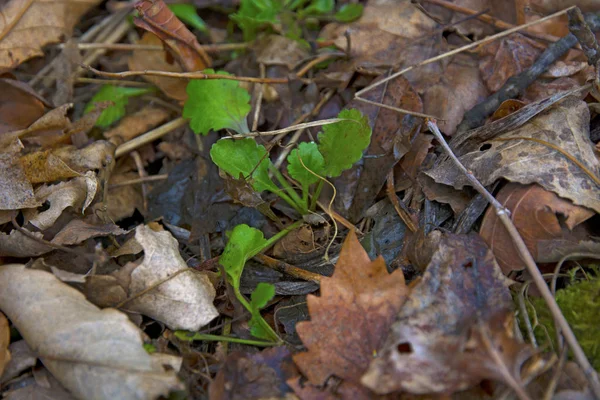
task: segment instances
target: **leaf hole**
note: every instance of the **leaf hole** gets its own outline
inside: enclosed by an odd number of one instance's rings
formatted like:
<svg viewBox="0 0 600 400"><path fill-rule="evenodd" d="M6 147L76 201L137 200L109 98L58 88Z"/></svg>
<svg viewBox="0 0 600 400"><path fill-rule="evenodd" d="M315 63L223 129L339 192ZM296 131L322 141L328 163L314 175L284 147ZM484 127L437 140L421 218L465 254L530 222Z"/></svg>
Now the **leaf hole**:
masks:
<svg viewBox="0 0 600 400"><path fill-rule="evenodd" d="M473 263L472 261L468 261L462 265L464 266L462 267L467 268L471 268L473 267Z"/></svg>
<svg viewBox="0 0 600 400"><path fill-rule="evenodd" d="M397 345L397 351L401 354L410 354L413 352L411 344L408 342L404 342Z"/></svg>
<svg viewBox="0 0 600 400"><path fill-rule="evenodd" d="M483 144L479 149L481 151L485 151L491 148L492 147L491 144L487 143Z"/></svg>

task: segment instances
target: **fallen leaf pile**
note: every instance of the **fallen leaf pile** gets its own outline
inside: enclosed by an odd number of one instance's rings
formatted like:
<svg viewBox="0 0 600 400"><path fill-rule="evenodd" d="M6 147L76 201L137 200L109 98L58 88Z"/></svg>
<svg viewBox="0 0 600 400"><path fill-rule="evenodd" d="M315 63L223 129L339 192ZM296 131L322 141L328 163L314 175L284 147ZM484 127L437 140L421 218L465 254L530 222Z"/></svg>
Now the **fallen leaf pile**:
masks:
<svg viewBox="0 0 600 400"><path fill-rule="evenodd" d="M516 0L508 3L489 0L197 0L191 1L5 0L0 7L0 399L344 399L600 399L597 323L600 238L600 90L598 86L600 7L597 1ZM497 200L492 206L476 180ZM560 314L575 333L571 338Z"/></svg>

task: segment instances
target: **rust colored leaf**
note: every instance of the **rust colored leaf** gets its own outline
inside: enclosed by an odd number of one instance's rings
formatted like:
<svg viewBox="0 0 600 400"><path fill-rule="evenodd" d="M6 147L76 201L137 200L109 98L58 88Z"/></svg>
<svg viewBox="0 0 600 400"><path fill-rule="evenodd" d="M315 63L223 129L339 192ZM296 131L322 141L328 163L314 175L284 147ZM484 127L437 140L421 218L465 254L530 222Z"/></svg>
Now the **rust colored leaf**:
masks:
<svg viewBox="0 0 600 400"><path fill-rule="evenodd" d="M43 55L42 47L50 43L60 42L63 38L71 35L73 28L80 18L91 8L101 2L101 0L72 0L54 1L32 0L11 0L2 2L0 9L2 16L0 20L0 69L12 69L30 58Z"/></svg>
<svg viewBox="0 0 600 400"><path fill-rule="evenodd" d="M536 183L564 198L569 199L574 203L600 212L600 200L597 181L600 176L600 163L594 153L593 143L589 139L590 115L587 104L572 95L546 109L543 101L526 106L509 116L478 129L467 132L449 143L463 165L477 177L483 185L489 185L501 178L524 184ZM433 169L424 173L440 184L451 186L458 190L470 184L462 172L458 170L448 156L443 156Z"/></svg>
<svg viewBox="0 0 600 400"><path fill-rule="evenodd" d="M35 91L27 84L13 79L5 78L0 78L0 137L7 132L17 131L26 128L38 119L44 115L46 108L51 106L45 100L35 93Z"/></svg>
<svg viewBox="0 0 600 400"><path fill-rule="evenodd" d="M298 323L296 328L299 336L309 351L294 355L295 363L312 384L321 385L332 375L357 383L385 339L383 333L387 331L404 302L408 292L401 269L389 274L382 257L370 262L369 257L358 241L355 233L351 231L345 241L332 278L321 278L321 297L309 295L307 299L311 320Z"/></svg>
<svg viewBox="0 0 600 400"><path fill-rule="evenodd" d="M178 18L173 13L162 0L143 0L136 3L135 7L141 16L133 21L139 27L158 36L166 45L185 70L189 72L203 70L211 65L211 60L198 42L196 38Z"/></svg>
<svg viewBox="0 0 600 400"><path fill-rule="evenodd" d="M525 104L524 102L514 99L509 99L504 101L494 113L490 119L492 122L505 117L522 108Z"/></svg>
<svg viewBox="0 0 600 400"><path fill-rule="evenodd" d="M10 342L10 329L8 321L4 315L0 311L0 377L2 377L4 371L6 366L11 359L11 355L8 349Z"/></svg>
<svg viewBox="0 0 600 400"><path fill-rule="evenodd" d="M210 386L209 393L211 400L281 399L291 395L292 390L285 382L299 373L292 360L290 352L284 347L274 347L255 354L244 354L240 352L234 352L229 355Z"/></svg>
<svg viewBox="0 0 600 400"><path fill-rule="evenodd" d="M416 394L435 393L450 393L467 388L486 378L509 383L504 373L508 369L513 380L515 371L519 371L524 359L531 355L531 350L513 338L513 331L504 325L507 311L513 307L508 287L511 282L500 271L492 253L477 234L466 235L447 235L442 238L421 280L413 289L392 327L387 339L362 379L362 383L376 392L382 394L400 390ZM492 357L491 352L501 353L501 365L497 364L498 357Z"/></svg>
<svg viewBox="0 0 600 400"><path fill-rule="evenodd" d="M130 70L139 71L149 69L154 69L169 72L183 72L182 67L170 57L169 53L165 51L142 50L136 49L133 53L128 62ZM183 102L187 99L187 95L186 91L187 81L182 79L143 75L144 79L154 84L166 95L173 99ZM162 42L156 35L147 31L137 43L141 45L160 45Z"/></svg>
<svg viewBox="0 0 600 400"><path fill-rule="evenodd" d="M490 91L495 92L499 90L510 77L517 74L530 67L545 48L543 45L518 33L516 33L486 45L482 47L479 68L486 84Z"/></svg>
<svg viewBox="0 0 600 400"><path fill-rule="evenodd" d="M501 189L497 196L498 201L511 211L512 219L514 223L534 258L537 262L541 253L547 254L549 248L561 245L564 241L573 242L588 239L585 229L579 225L595 214L592 210L575 205L569 201L565 200L535 184L529 185L522 185L515 183L510 183ZM525 266L508 233L493 209L489 208L484 217L480 230L480 234L493 251L502 270L506 274L514 270L522 270ZM545 258L545 262L559 261ZM538 245L544 241L544 249ZM560 223L564 219L564 225Z"/></svg>

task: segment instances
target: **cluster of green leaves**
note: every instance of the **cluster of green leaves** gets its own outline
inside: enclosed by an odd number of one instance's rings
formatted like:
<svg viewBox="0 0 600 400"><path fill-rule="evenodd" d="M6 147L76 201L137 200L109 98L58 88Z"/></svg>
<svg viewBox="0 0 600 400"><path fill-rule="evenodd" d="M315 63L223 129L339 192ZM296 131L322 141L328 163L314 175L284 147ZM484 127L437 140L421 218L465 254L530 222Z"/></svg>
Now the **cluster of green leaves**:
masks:
<svg viewBox="0 0 600 400"><path fill-rule="evenodd" d="M301 185L301 195L292 187L270 160L266 149L250 138L235 140L225 138L218 141L212 146L210 154L214 163L233 177L250 179L252 187L258 192L268 191L277 195L303 215L314 209L316 201L322 188L324 177L337 177L361 158L363 152L370 142L371 132L368 119L355 109L340 111L338 118L343 121L323 126L322 132L318 135L319 143L302 143L288 155L288 174ZM318 183L313 192L312 202L308 204L312 185ZM277 186L270 178L270 172L282 187Z"/></svg>
<svg viewBox="0 0 600 400"><path fill-rule="evenodd" d="M93 96L84 109L84 113L88 113L92 111L96 108L96 103L109 102L113 103L103 110L96 122L97 127L106 128L123 117L126 112L125 108L128 103L130 98L150 93L155 91L153 87L143 88L120 87L112 85L103 85L97 93Z"/></svg>
<svg viewBox="0 0 600 400"><path fill-rule="evenodd" d="M241 0L240 7L236 14L231 15L231 19L240 27L246 41L253 40L259 31L275 27L284 30L287 36L299 40L301 31L299 23L309 17L319 17L331 15L332 19L342 22L350 22L360 17L364 7L359 4L346 4L333 14L335 7L335 0Z"/></svg>
<svg viewBox="0 0 600 400"><path fill-rule="evenodd" d="M600 371L600 342L598 338L598 321L600 317L600 303L598 299L600 295L600 277L597 270L588 280L578 280L572 275L570 284L563 289L557 291L555 296L557 303L572 329L586 355L596 370ZM554 349L558 348L554 320L546 304L542 298L529 298L537 316L539 326L534 331L539 344L551 343Z"/></svg>

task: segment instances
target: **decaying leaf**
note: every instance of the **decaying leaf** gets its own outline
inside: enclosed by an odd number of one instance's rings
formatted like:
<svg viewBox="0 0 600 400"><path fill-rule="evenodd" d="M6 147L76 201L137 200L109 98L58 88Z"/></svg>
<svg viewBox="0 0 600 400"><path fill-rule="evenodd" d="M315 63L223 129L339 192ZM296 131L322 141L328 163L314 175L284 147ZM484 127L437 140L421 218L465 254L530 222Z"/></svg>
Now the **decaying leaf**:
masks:
<svg viewBox="0 0 600 400"><path fill-rule="evenodd" d="M0 41L0 68L11 69L30 58L43 55L42 47L46 44L60 42L62 38L70 36L73 28L80 18L92 7L101 2L101 0L68 0L59 2L38 0L23 1L19 0L4 1L1 7L2 17L2 37Z"/></svg>
<svg viewBox="0 0 600 400"><path fill-rule="evenodd" d="M142 313L166 324L169 328L196 331L216 317L218 313L213 304L215 290L207 276L189 269L179 253L178 242L168 231L156 232L144 225L140 225L136 230L135 238L144 249L144 261L131 274L131 281L128 290L130 296L140 292L159 282L182 269L188 269L187 273L182 273L143 295L126 304L126 309Z"/></svg>
<svg viewBox="0 0 600 400"><path fill-rule="evenodd" d="M96 237L112 235L119 236L127 233L128 232L111 223L99 225L92 224L83 220L75 219L71 221L54 236L52 243L60 245L71 245L78 244L88 239Z"/></svg>
<svg viewBox="0 0 600 400"><path fill-rule="evenodd" d="M11 359L11 355L8 349L10 342L10 329L8 321L4 315L0 311L0 377L2 377L5 368Z"/></svg>
<svg viewBox="0 0 600 400"><path fill-rule="evenodd" d="M104 132L104 136L106 139L117 138L125 142L134 138L148 131L164 121L168 118L169 114L165 109L151 106L147 106L135 113L124 118L119 122L118 126L108 131ZM183 89L185 92L185 85L183 85Z"/></svg>
<svg viewBox="0 0 600 400"><path fill-rule="evenodd" d="M286 384L286 380L298 374L290 353L285 347L276 347L264 350L262 352L248 355L237 352L229 354L210 386L210 398L214 400L243 400L251 398L258 399L283 399L289 397L291 390Z"/></svg>
<svg viewBox="0 0 600 400"><path fill-rule="evenodd" d="M28 180L24 171L19 162L18 156L23 146L19 141L14 141L0 152L0 169L2 172L0 175L0 210L12 210L24 208L36 207L42 204L35 198L32 183Z"/></svg>
<svg viewBox="0 0 600 400"><path fill-rule="evenodd" d="M589 111L586 103L575 97L569 97L539 114L520 127L507 130L492 130L496 126L502 126L507 119L517 121L520 116L529 113L535 104L525 107L516 112L481 129L470 131L450 143L463 165L477 177L483 185L489 185L501 178L524 184L536 183L564 198L570 199L574 203L600 212L600 198L597 194L600 164L594 153L593 145L589 138ZM448 157L443 157L432 170L424 172L438 183L454 187L457 191L470 184L464 174L457 169ZM494 132L495 136L491 137L485 132ZM574 158L577 162L570 160L569 156Z"/></svg>
<svg viewBox="0 0 600 400"><path fill-rule="evenodd" d="M35 355L24 340L18 340L18 341L11 343L8 349L10 353L11 357L9 362L6 366L3 374L0 374L0 386L17 376L22 372L27 369L34 366L37 362L37 355Z"/></svg>
<svg viewBox="0 0 600 400"><path fill-rule="evenodd" d="M405 300L408 292L402 271L398 269L389 275L382 257L370 262L369 257L358 241L355 233L351 231L345 241L332 278L322 278L320 297L309 295L307 299L311 320L297 324L296 329L308 351L294 355L294 361L305 376L315 385L321 385L332 375L357 383L385 339L382 333L388 330Z"/></svg>
<svg viewBox="0 0 600 400"><path fill-rule="evenodd" d="M153 33L161 39L186 71L197 71L202 70L210 66L211 60L199 44L197 39L177 17L173 13L162 0L140 0L135 6L140 16L134 19L135 24L141 28Z"/></svg>
<svg viewBox="0 0 600 400"><path fill-rule="evenodd" d="M506 312L512 308L512 302L508 287L510 283L497 266L492 253L479 236L473 235L449 235L442 237L440 244L421 280L413 289L392 327L388 338L362 379L364 385L381 394L399 390L420 394L427 393L448 393L467 388L486 378L506 381L500 372L507 368L513 373L519 370L525 358L517 355L532 353L527 347L512 337L512 330L504 328ZM505 358L506 366L495 366L490 351L500 352ZM488 339L488 345L484 346L483 339Z"/></svg>
<svg viewBox="0 0 600 400"><path fill-rule="evenodd" d="M525 242L534 259L539 262L540 256L544 255L544 262L556 262L561 258L548 259L549 248L555 249L567 242L577 242L590 239L584 228L577 229L578 225L594 215L593 211L586 208L574 205L570 201L565 200L535 184L529 185L522 185L515 183L509 183L495 196L500 203L511 211L511 218ZM505 227L499 219L494 209L490 207L485 214L480 230L480 234L494 253L498 264L505 274L515 270L522 270L525 266Z"/></svg>
<svg viewBox="0 0 600 400"><path fill-rule="evenodd" d="M7 77L2 77L0 80L0 138L6 133L25 129L39 118L43 116L47 107L49 108L50 104L40 96L27 84Z"/></svg>
<svg viewBox="0 0 600 400"><path fill-rule="evenodd" d="M0 265L0 307L55 378L78 398L94 399L135 398L155 398L168 395L170 391L183 389L175 373L179 368L180 359L164 354L149 355L143 347L142 333L124 314L112 309L101 310L87 301L81 293L61 282L50 273L39 270L26 269L24 265ZM163 365L170 365L169 371Z"/></svg>
<svg viewBox="0 0 600 400"><path fill-rule="evenodd" d="M299 41L280 35L268 35L257 40L253 45L256 53L257 62L266 65L282 65L287 67L290 71L309 56L307 49L301 45Z"/></svg>
<svg viewBox="0 0 600 400"><path fill-rule="evenodd" d="M16 230L12 230L10 234L0 233L0 256L15 257L20 258L25 257L38 256L54 250L54 248L30 238ZM30 233L40 239L43 239L43 234L39 232L32 232Z"/></svg>

